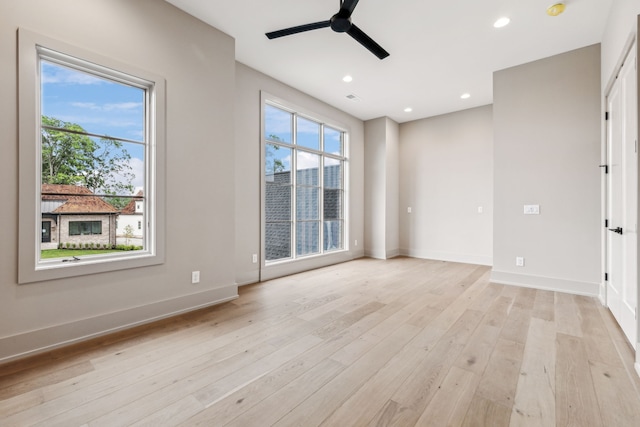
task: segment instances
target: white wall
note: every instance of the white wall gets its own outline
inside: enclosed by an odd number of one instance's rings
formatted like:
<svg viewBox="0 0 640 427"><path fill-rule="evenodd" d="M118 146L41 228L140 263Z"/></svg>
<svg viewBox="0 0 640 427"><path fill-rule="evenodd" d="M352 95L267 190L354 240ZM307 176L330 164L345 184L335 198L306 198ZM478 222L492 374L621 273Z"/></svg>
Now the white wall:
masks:
<svg viewBox="0 0 640 427"><path fill-rule="evenodd" d="M236 244L235 250L236 282L241 285L310 269L363 256L363 245L355 246L354 241L362 242L364 237L364 198L363 125L362 121L313 98L238 62L236 68L235 144L236 166L235 170L236 212L235 222ZM349 251L329 255L321 258L311 257L300 261L269 266L260 271L260 264L252 264L252 254L260 254L261 237L260 222L261 215L260 196L261 183L260 168L261 163L260 106L261 90L268 93L315 115L320 118L344 125L349 132L348 157L349 178L347 195L348 199L349 228L346 235L350 242Z"/></svg>
<svg viewBox="0 0 640 427"><path fill-rule="evenodd" d="M613 79L616 67L623 56L623 51L631 36L636 35L637 17L640 13L640 2L637 0L614 0L609 14L605 31L602 38L601 47L601 73L603 96L608 83Z"/></svg>
<svg viewBox="0 0 640 427"><path fill-rule="evenodd" d="M399 225L398 221L399 183L399 125L388 117L383 117L366 121L364 125L365 141L364 156L365 170L365 255L376 258L385 259L399 255Z"/></svg>
<svg viewBox="0 0 640 427"><path fill-rule="evenodd" d="M91 1L59 0L32 0L0 3L0 50L0 142L0 198L3 202L0 257L0 361L48 347L131 325L173 313L234 298L237 294L234 265L234 187L230 181L234 175L234 40L162 1L148 0L95 0ZM166 79L167 117L166 261L163 265L22 285L17 284L18 206L18 195L17 74L17 27L22 27L136 67L157 73ZM192 270L201 270L201 284L192 285L190 280Z"/></svg>
<svg viewBox="0 0 640 427"><path fill-rule="evenodd" d="M484 106L444 115L400 124L400 219L400 246L402 254L414 257L492 265L493 155L492 106ZM482 213L478 213L478 207L482 207ZM407 212L408 207L412 208L412 213Z"/></svg>
<svg viewBox="0 0 640 427"><path fill-rule="evenodd" d="M399 255L399 241L400 237L399 228L399 207L400 177L399 148L400 140L399 127L398 123L387 117L385 118L386 124L386 231L385 248L386 258L394 257Z"/></svg>
<svg viewBox="0 0 640 427"><path fill-rule="evenodd" d="M595 45L494 73L494 265L492 277L493 281L597 296L601 276L600 253L601 244L600 189L600 140L602 119L600 113L600 45ZM540 205L540 215L523 215L524 204ZM525 267L515 267L516 256L525 257Z"/></svg>
<svg viewBox="0 0 640 427"><path fill-rule="evenodd" d="M117 220L116 237L124 237L126 233L126 227L131 225L132 232L131 236L139 239L143 238L143 231L141 225L144 220L144 216L140 214L136 215L131 215L119 214Z"/></svg>

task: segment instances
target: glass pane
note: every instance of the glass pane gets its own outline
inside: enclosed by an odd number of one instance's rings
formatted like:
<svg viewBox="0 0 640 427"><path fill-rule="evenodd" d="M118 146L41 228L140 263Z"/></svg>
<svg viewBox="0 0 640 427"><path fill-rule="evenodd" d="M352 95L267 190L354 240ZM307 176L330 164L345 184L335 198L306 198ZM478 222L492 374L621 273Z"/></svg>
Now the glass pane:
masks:
<svg viewBox="0 0 640 427"><path fill-rule="evenodd" d="M342 161L326 157L325 156L324 163L324 187L329 188L342 189Z"/></svg>
<svg viewBox="0 0 640 427"><path fill-rule="evenodd" d="M91 224L91 233L89 234L102 234L102 222L100 221L92 221Z"/></svg>
<svg viewBox="0 0 640 427"><path fill-rule="evenodd" d="M305 255L319 252L319 222L314 221L312 222L298 222L296 227L297 237L296 247L297 255Z"/></svg>
<svg viewBox="0 0 640 427"><path fill-rule="evenodd" d="M323 216L324 220L343 219L342 210L342 190L332 189L324 189L324 209Z"/></svg>
<svg viewBox="0 0 640 427"><path fill-rule="evenodd" d="M325 126L324 131L324 152L338 155L342 155L342 132L329 127Z"/></svg>
<svg viewBox="0 0 640 427"><path fill-rule="evenodd" d="M315 220L319 219L319 189L311 187L297 187L296 194L296 220Z"/></svg>
<svg viewBox="0 0 640 427"><path fill-rule="evenodd" d="M270 141L292 143L292 121L293 115L288 112L267 104L265 107L265 138Z"/></svg>
<svg viewBox="0 0 640 427"><path fill-rule="evenodd" d="M267 261L283 259L291 257L291 223L287 222L281 223L271 223L267 222L265 226L265 257Z"/></svg>
<svg viewBox="0 0 640 427"><path fill-rule="evenodd" d="M266 221L290 221L292 216L291 202L292 190L292 186L287 186L268 183L266 184L265 199L265 213Z"/></svg>
<svg viewBox="0 0 640 427"><path fill-rule="evenodd" d="M325 251L337 250L342 249L342 235L343 221L324 221L323 224L324 231L323 232L323 236L324 242L323 246Z"/></svg>
<svg viewBox="0 0 640 427"><path fill-rule="evenodd" d="M291 183L291 149L276 145L270 144L266 144L265 159L265 176L266 182L270 182L282 184L287 184Z"/></svg>
<svg viewBox="0 0 640 427"><path fill-rule="evenodd" d="M319 150L320 142L320 124L316 122L297 116L297 139L296 143L301 146L317 150Z"/></svg>
<svg viewBox="0 0 640 427"><path fill-rule="evenodd" d="M90 193L98 195L110 195L133 196L137 190L143 190L145 176L144 145L135 143L123 142L111 139L92 137L70 133L63 131L54 131L42 129L42 184L51 184L74 185L88 189Z"/></svg>
<svg viewBox="0 0 640 427"><path fill-rule="evenodd" d="M297 171L297 185L319 186L318 173L320 162L320 157L319 155L297 150L297 166L296 164Z"/></svg>
<svg viewBox="0 0 640 427"><path fill-rule="evenodd" d="M144 113L145 90L116 82L81 71L42 60L41 65L41 111L44 125L58 126L63 123L67 125L58 127L72 127L76 130L89 133L144 142Z"/></svg>

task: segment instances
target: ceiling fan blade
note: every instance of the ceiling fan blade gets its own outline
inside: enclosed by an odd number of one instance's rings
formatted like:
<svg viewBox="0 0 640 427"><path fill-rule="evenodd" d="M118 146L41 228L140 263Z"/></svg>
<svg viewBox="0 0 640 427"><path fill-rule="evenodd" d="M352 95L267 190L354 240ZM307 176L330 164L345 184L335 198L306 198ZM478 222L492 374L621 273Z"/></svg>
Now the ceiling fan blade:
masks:
<svg viewBox="0 0 640 427"><path fill-rule="evenodd" d="M349 17L353 12L353 11L358 3L359 0L344 0L341 5L340 10L341 11L347 11Z"/></svg>
<svg viewBox="0 0 640 427"><path fill-rule="evenodd" d="M348 34L375 55L381 60L389 56L389 53L385 50L378 44L361 30L353 23L347 33Z"/></svg>
<svg viewBox="0 0 640 427"><path fill-rule="evenodd" d="M324 21L308 24L298 26L271 32L264 34L270 39L272 39L290 35L303 32L324 28L329 27L331 23L329 19L328 21Z"/></svg>

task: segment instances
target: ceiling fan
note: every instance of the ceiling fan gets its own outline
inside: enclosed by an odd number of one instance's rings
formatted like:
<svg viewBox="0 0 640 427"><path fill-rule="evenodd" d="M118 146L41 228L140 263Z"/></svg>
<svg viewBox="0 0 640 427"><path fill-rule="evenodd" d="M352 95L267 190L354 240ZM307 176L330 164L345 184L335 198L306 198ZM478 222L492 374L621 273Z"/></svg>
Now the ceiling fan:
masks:
<svg viewBox="0 0 640 427"><path fill-rule="evenodd" d="M318 29L329 27L336 32L343 33L345 32L361 44L375 55L381 60L389 56L389 53L355 25L351 20L351 16L359 0L341 0L339 11L328 20L307 24L266 33L267 38L272 39Z"/></svg>

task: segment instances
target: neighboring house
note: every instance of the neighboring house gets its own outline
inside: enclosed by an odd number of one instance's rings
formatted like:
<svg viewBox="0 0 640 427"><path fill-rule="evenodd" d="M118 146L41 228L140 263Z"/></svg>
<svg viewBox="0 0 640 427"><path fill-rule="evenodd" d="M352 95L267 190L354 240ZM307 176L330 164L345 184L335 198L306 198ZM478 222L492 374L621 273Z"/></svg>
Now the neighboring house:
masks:
<svg viewBox="0 0 640 427"><path fill-rule="evenodd" d="M126 231L125 232L126 227L130 225L133 232L132 237L141 239L144 235L144 209L143 192L141 189L121 211L116 222L116 235L119 237L125 237Z"/></svg>
<svg viewBox="0 0 640 427"><path fill-rule="evenodd" d="M41 210L42 220L42 233L41 246L42 250L58 248L60 243L82 245L89 243L112 246L116 244L116 220L119 213L117 209L94 194L88 188L72 185L48 184L42 184Z"/></svg>
<svg viewBox="0 0 640 427"><path fill-rule="evenodd" d="M319 252L318 229L321 223L323 228L324 250L333 250L342 248L342 230L341 221L343 217L342 204L342 170L340 165L324 166L324 199L323 210L319 210L319 195L317 191L319 183L318 168L310 168L297 171L299 190L306 188L310 193L308 197L296 197L296 212L298 224L296 243L296 253L300 255L311 254ZM289 170L266 175L267 184L265 197L266 209L265 248L267 261L282 259L291 257L291 175Z"/></svg>

